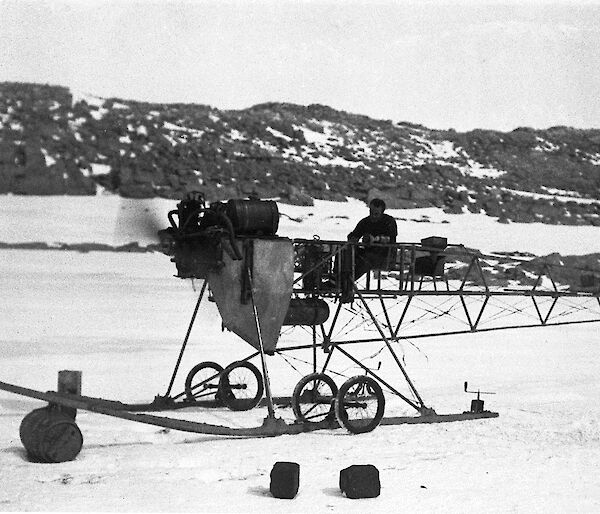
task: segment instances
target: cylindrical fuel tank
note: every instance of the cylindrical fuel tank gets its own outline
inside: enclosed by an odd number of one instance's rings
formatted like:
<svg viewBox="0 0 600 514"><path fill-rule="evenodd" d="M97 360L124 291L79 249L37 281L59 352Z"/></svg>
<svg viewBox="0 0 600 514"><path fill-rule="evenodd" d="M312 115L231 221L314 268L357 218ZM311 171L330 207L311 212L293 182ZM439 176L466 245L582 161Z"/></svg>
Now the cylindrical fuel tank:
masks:
<svg viewBox="0 0 600 514"><path fill-rule="evenodd" d="M226 208L226 214L231 221L236 235L273 235L277 232L279 220L279 213L276 201L264 200L255 200L235 199L227 201Z"/></svg>
<svg viewBox="0 0 600 514"><path fill-rule="evenodd" d="M20 425L20 438L29 456L35 461L56 463L70 461L78 455L83 445L83 436L73 419L63 413L57 407L46 407L34 410L25 416Z"/></svg>
<svg viewBox="0 0 600 514"><path fill-rule="evenodd" d="M322 324L329 318L329 309L328 305L324 300L316 298L295 298L290 300L289 308L283 323L283 325L304 325L313 326Z"/></svg>

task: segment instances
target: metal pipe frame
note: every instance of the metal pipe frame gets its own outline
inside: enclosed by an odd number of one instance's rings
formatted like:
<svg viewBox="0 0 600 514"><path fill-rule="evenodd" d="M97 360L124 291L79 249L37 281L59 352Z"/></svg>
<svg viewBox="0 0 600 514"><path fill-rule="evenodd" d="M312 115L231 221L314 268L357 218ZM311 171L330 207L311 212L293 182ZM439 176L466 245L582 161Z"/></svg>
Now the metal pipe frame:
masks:
<svg viewBox="0 0 600 514"><path fill-rule="evenodd" d="M400 263L400 268L391 271L398 274L397 287L382 288L381 272L373 282L373 289L369 278L365 280L367 287L360 287L351 279L353 299L359 299L359 308L378 330L379 338L336 338L333 333L339 328L343 305L340 297L341 293L340 280L341 265L337 265L337 288L332 292L322 291L317 287L313 289L303 289L301 279L315 271L319 265L327 264L327 260L339 255L344 247L351 251L352 275L355 267L354 252L360 244L335 241L319 241L311 240L306 243L331 245L332 251L315 266L300 275L294 282L293 295L300 297L320 297L337 303L332 319L320 327L321 343L317 337L317 329L313 327L313 336L311 344L278 347L276 353L313 349L313 373L317 368L316 350L318 345L328 355L320 371L325 373L336 350L377 380L412 407L421 412L428 410L391 344L407 340L485 332L515 328L530 328L544 326L556 326L600 322L600 310L584 309L594 314L593 320L552 321L551 317L560 299L596 299L600 308L600 293L559 290L551 274L550 268L546 263L539 273L533 287L524 289L494 288L487 283L481 263L483 256L468 253L468 265L461 277L458 289L450 289L447 281L447 290L429 290L421 288L422 277L416 277L415 268L416 252L426 250L417 244L379 245L396 248L396 263ZM416 297L455 297L460 301L464 318L463 322L469 326L468 330L451 330L422 332L412 335L399 335ZM412 401L359 360L346 348L350 345L375 342L384 343L417 401ZM489 301L495 297L512 297L531 298L535 312L536 323L481 327L484 315L489 310ZM395 318L390 311L389 301L406 298L400 317ZM469 310L466 298L482 297L481 307L472 315ZM542 313L538 299L551 298L551 304L546 314ZM376 301L380 305L382 321L373 311L367 300ZM552 290L538 289L544 276L548 277L552 285ZM530 315L524 310L514 309L511 315L521 312L525 315ZM303 240L294 240L294 244L303 244ZM439 311L439 318L449 312ZM330 264L327 269L336 269Z"/></svg>
<svg viewBox="0 0 600 514"><path fill-rule="evenodd" d="M354 276L356 243L333 241L307 240L306 244L329 244L334 249L317 263L294 280L293 295L300 297L320 297L332 300L337 304L333 318L328 323L312 328L312 342L308 344L277 347L275 354L308 349L312 349L312 369L314 373L318 368L318 346L328 355L320 369L324 374L330 365L333 354L336 350L377 380L393 393L419 412L428 410L393 348L392 343L408 340L519 328L530 328L542 326L558 326L596 322L600 321L600 293L595 293L559 290L551 274L550 266L545 265L539 273L533 287L529 289L494 289L487 284L481 265L479 255L470 255L468 267L461 278L459 288L447 291L421 289L421 279L415 275L415 262L418 251L424 251L423 247L416 244L395 244L378 246L396 248L396 263L400 263L400 268L392 271L398 274L397 287L383 289L381 274L375 282L375 289L361 288L350 278L353 298L359 300L361 311L367 315L379 334L378 338L335 338L334 333L340 323L342 312L341 290L342 266L328 265L328 269L336 270L338 287L333 292L323 293L318 288L306 290L302 286L302 279L341 254L343 249L350 248L351 277ZM411 335L400 335L400 331L416 297L455 297L459 299L469 329L422 332ZM355 357L345 347L352 345L373 342L384 343L416 401L410 399ZM492 297L531 297L537 318L536 323L484 327L480 325ZM596 299L598 310L596 319L552 322L551 317L560 298L570 299L577 298ZM274 416L273 405L264 352L259 350L252 353L242 360L246 361L260 354L270 418ZM206 287L205 281L193 314L166 396L169 395ZM484 298L474 322L465 300L471 297ZM393 316L388 302L406 299L399 318ZM539 298L552 298L551 304L545 315L538 303ZM376 301L380 307L384 320L380 320L369 304L368 300ZM251 296L256 326L261 344L260 323L253 296ZM477 289L467 289L471 273L481 282ZM552 286L550 291L538 289L544 276L550 279ZM450 312L439 311L438 318ZM294 244L302 244L304 241L294 240ZM251 282L251 273L246 269ZM386 279L388 283L395 281Z"/></svg>

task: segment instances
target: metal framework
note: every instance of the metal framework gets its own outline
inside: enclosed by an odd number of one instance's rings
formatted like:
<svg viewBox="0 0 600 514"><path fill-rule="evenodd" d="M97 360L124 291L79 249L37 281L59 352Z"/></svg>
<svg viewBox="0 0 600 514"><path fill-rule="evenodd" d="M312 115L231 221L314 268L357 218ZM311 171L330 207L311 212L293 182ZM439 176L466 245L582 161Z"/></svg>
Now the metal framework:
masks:
<svg viewBox="0 0 600 514"><path fill-rule="evenodd" d="M293 293L295 298L322 298L335 307L327 323L311 327L312 342L308 344L286 345L284 336L275 353L312 349L312 371L328 372L333 353L341 354L379 382L392 394L398 397L421 414L431 413L411 380L398 353L397 343L419 339L507 329L600 322L600 295L598 290L590 292L559 287L553 277L553 266L547 262L540 263L536 272L527 272L533 285L518 286L505 279L501 285L484 271L491 261L505 265L526 265L528 260L486 255L457 246L441 247L412 243L377 245L387 251L386 259L373 267L365 276L354 279L355 269L365 247L357 243L319 240L294 240L297 269ZM362 343L383 343L382 349L388 352L399 371L399 376L409 389L405 395L394 385L353 355L350 346ZM320 347L325 353L324 361L319 366L317 351ZM374 333L372 337L364 336L367 331Z"/></svg>
<svg viewBox="0 0 600 514"><path fill-rule="evenodd" d="M342 425L355 433L371 430L378 424L429 423L496 417L497 413L481 410L440 416L429 408L409 376L401 354L401 344L416 339L458 335L506 329L600 322L600 289L586 290L561 286L555 278L556 263L486 255L429 238L429 244L403 243L371 246L377 250L370 254L359 243L313 240L294 240L295 274L291 300L311 300L300 305L317 309L325 307L328 315L308 315L305 320L283 330L274 353L280 355L300 351L309 352L313 375L303 377L296 389L309 393L308 405L332 405L337 421L329 414L314 422L306 416L292 424L275 417L274 403L289 403L290 399L272 396L262 335L261 321L255 298L252 271L248 263L244 269L259 345L242 362L250 370L249 360L260 356L263 375L255 368L255 378L264 381L268 414L261 427L236 428L151 415L143 412L195 406L218 406L218 394L228 393L246 384L230 384L227 373L238 361L219 371L211 362L200 363L188 377L200 366L212 371L194 386L204 387L218 378L218 391L209 389L212 400L185 399L186 393L170 394L208 283L204 281L165 395L147 404L130 404L74 395L38 391L0 382L0 389L42 400L70 409L83 409L129 420L191 432L239 436L269 436L304 432ZM318 394L318 385L325 373L334 373L333 355L342 357L367 375L350 378L336 391L324 396ZM355 348L369 343L381 346L375 355L388 353L393 369L391 377L370 366ZM420 414L416 417L383 417L384 400L380 385ZM378 410L373 419L353 419L348 424L343 415L346 408L363 407L375 397L379 397ZM304 344L288 340L288 331L302 330L310 334L310 341ZM519 265L521 275L530 278L529 287L510 279L514 265ZM262 396L262 386L248 405L255 406ZM367 261L370 271L357 277L357 269L364 269ZM353 385L359 385L366 392L354 395ZM498 268L507 270L508 275L497 279ZM312 385L313 389L299 389L300 384ZM296 402L303 400L295 389Z"/></svg>
<svg viewBox="0 0 600 514"><path fill-rule="evenodd" d="M296 267L292 298L325 300L333 308L327 322L318 325L293 327L310 333L310 342L305 344L287 344L285 330L275 351L277 355L300 351L310 351L312 372L336 373L331 365L333 354L339 354L377 381L390 393L399 398L423 416L435 413L428 407L408 374L399 352L398 343L420 339L509 329L600 322L600 291L574 290L559 286L553 277L553 265L547 262L540 263L536 272L529 272L530 286L515 285L505 278L502 284L485 270L491 261L507 266L526 265L528 260L486 255L455 245L442 248L415 243L376 245L386 253L386 258L377 263L366 275L354 279L356 267L364 249L364 245L349 242L294 239ZM400 386L370 367L352 351L355 344L379 343L391 358L401 382L409 390L404 394ZM268 417L274 418L273 403L289 403L289 397L272 397L264 351L251 352L242 362L260 355L267 396ZM179 400L185 393L170 397L170 392L181 357L180 353L165 399ZM203 286L181 352L185 348L204 290ZM254 308L255 323L260 336L260 321L258 313Z"/></svg>

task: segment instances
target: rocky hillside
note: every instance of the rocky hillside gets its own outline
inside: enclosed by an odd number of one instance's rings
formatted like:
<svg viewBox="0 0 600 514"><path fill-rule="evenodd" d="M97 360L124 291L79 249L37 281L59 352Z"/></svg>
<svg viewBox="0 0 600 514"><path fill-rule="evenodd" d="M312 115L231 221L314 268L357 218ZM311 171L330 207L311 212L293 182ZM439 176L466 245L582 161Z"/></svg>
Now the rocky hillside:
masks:
<svg viewBox="0 0 600 514"><path fill-rule="evenodd" d="M209 200L255 195L280 198L284 202L310 204L313 198L344 201L347 196L365 200L375 195L385 198L391 208L437 206L454 213L482 211L503 221L600 225L600 130L579 130L558 126L543 130L520 128L507 133L483 130L462 133L427 129L420 125L376 119L338 111L322 105L263 104L237 111L225 111L198 104L157 104L74 95L67 88L34 84L0 83L0 193L47 195L92 195L103 189L129 197L181 197L186 191L203 190Z"/></svg>

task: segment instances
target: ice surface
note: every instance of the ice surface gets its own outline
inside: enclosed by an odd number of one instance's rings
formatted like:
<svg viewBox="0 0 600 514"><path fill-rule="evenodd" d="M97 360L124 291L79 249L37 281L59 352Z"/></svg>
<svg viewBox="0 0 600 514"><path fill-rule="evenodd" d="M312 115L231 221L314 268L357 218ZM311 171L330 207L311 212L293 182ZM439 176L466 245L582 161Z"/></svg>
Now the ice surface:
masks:
<svg viewBox="0 0 600 514"><path fill-rule="evenodd" d="M371 433L355 436L336 430L264 439L230 438L187 434L80 411L76 420L84 436L84 448L75 461L59 464L28 463L18 436L21 418L42 403L0 391L0 511L325 512L599 512L600 410L599 344L594 324L485 333L406 343L401 351L408 371L427 403L441 413L467 411L472 397L462 391L463 382L497 394L483 397L487 407L500 413L497 419L433 425L381 426ZM54 390L59 369L82 370L84 394L134 402L148 401L165 392L199 292L190 282L173 278L174 267L164 255L91 252L0 250L0 380L42 390ZM40 198L0 196L0 241L128 242L134 233L116 226L124 211L132 218L148 204L110 197ZM401 240L413 240L435 234L482 249L572 253L599 251L599 228L502 225L477 215L451 216L432 210L392 211L398 218L421 219L426 213L432 222L399 221ZM283 233L295 237L343 238L367 209L356 201L343 205L319 201L313 208L281 205ZM200 360L214 360L224 365L251 352L250 346L222 330L214 303L204 302L174 385L180 391L185 373ZM351 501L341 496L337 483L340 469L365 462L379 467L382 487L380 498ZM284 460L300 463L300 491L295 500L278 500L269 495L269 473L274 462ZM243 414L222 409L177 411L173 416L232 426L259 425L267 412L259 407ZM271 357L268 363L274 394L288 394L307 368L302 362ZM385 414L405 414L405 405L389 399ZM174 207L174 201L153 201L152 205L161 216ZM385 359L375 347L366 352L373 363ZM278 409L277 414L290 420L290 409ZM292 336L305 343L308 336L301 332Z"/></svg>
<svg viewBox="0 0 600 514"><path fill-rule="evenodd" d="M141 200L125 199L109 194L104 195L76 197L66 196L37 197L8 195L0 195L0 242L21 242L34 241L72 243L93 242L117 245L137 241L141 244L148 244L155 241L154 233L146 228L168 226L167 213L176 207L177 201L163 199ZM565 255L578 255L600 251L600 227L549 225L538 223L523 224L517 223L501 224L494 218L479 213L447 214L437 208L386 210L398 220L398 242L415 242L432 235L446 237L451 244L460 244L486 252L499 251L518 251L544 255L555 252ZM278 204L281 215L278 235L296 238L344 239L360 218L368 215L368 207L362 202L352 199L347 202L316 201L312 207Z"/></svg>

